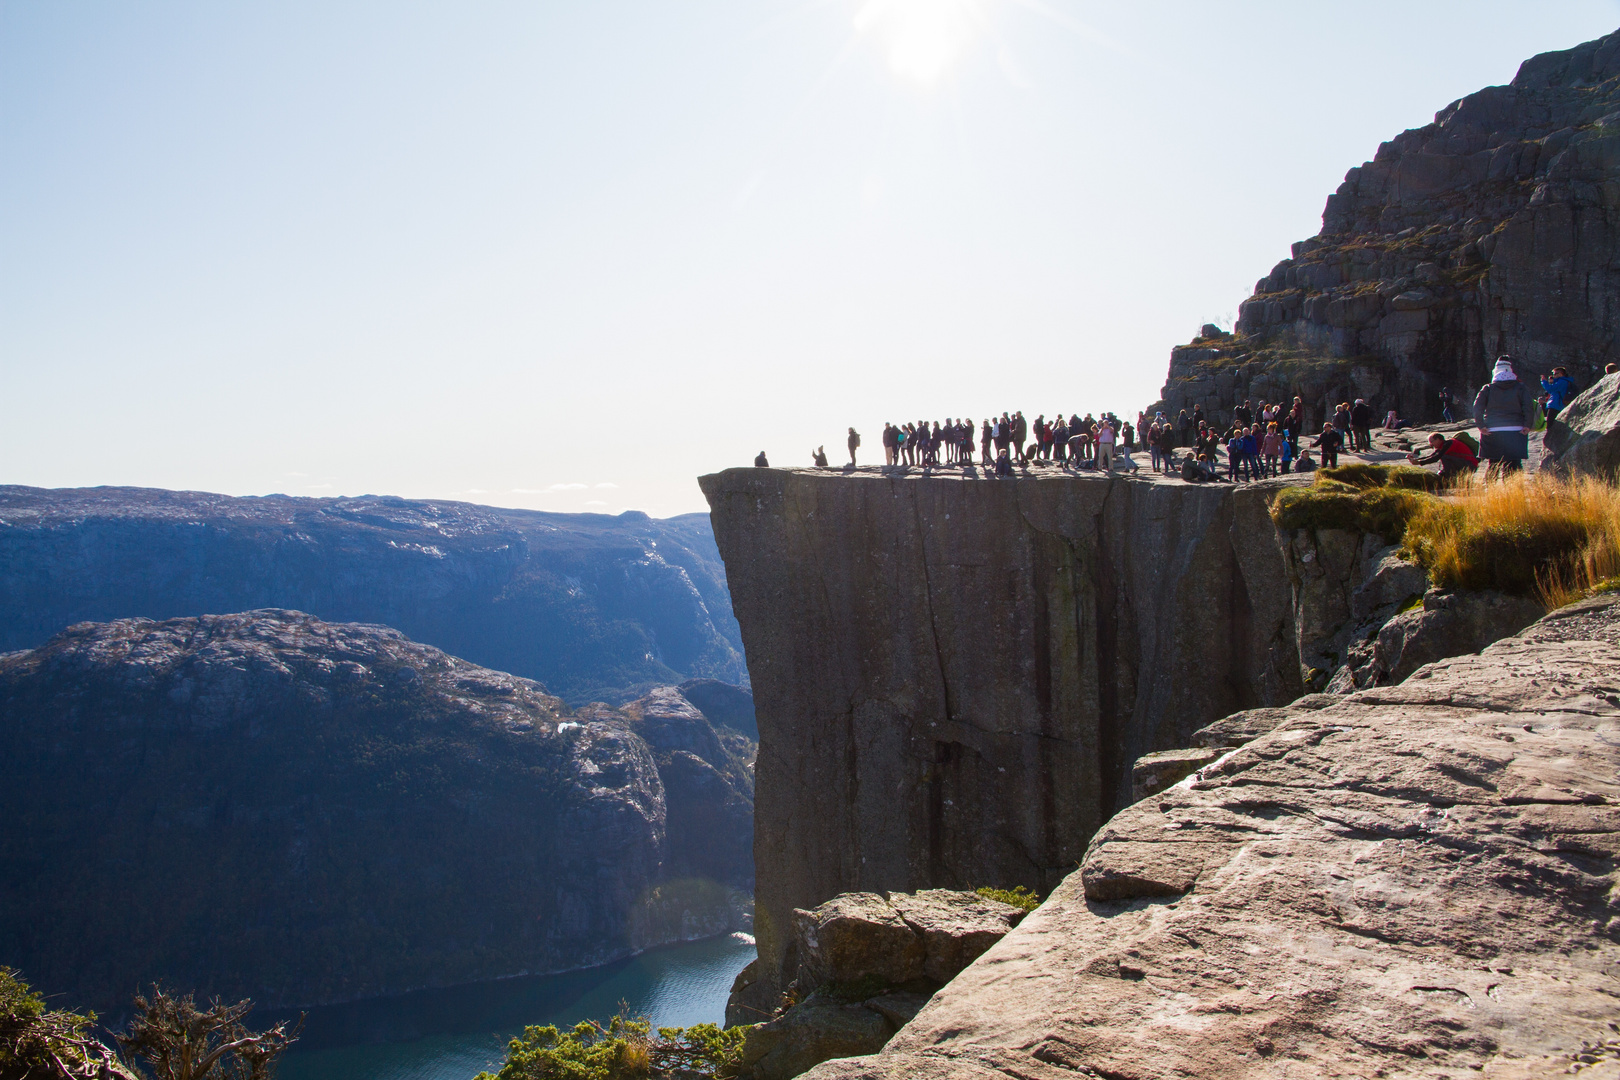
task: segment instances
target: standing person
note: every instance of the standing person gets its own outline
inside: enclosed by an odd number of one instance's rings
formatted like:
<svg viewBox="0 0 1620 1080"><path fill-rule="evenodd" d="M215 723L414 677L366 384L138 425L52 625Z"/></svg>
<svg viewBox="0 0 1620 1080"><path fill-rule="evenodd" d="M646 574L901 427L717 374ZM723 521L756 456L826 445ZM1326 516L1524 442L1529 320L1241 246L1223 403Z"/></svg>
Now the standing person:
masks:
<svg viewBox="0 0 1620 1080"><path fill-rule="evenodd" d="M1193 420L1185 408L1179 411L1177 424L1180 444L1185 446L1191 445L1194 426Z"/></svg>
<svg viewBox="0 0 1620 1080"><path fill-rule="evenodd" d="M1177 447L1175 428L1166 419L1160 426L1161 455L1164 471L1168 473L1174 471L1174 452Z"/></svg>
<svg viewBox="0 0 1620 1080"><path fill-rule="evenodd" d="M1099 467L1111 474L1113 467L1113 452L1116 440L1116 435L1111 421L1105 420L1101 423L1096 437L1098 460Z"/></svg>
<svg viewBox="0 0 1620 1080"><path fill-rule="evenodd" d="M1026 448L1028 441L1028 423L1020 410L1015 412L1012 419L1013 427L1013 439L1017 450L1017 454L1020 465L1027 464Z"/></svg>
<svg viewBox="0 0 1620 1080"><path fill-rule="evenodd" d="M1343 435L1331 421L1324 423L1322 433L1312 442L1311 446L1321 448L1321 467L1331 468L1337 466L1337 455L1344 442Z"/></svg>
<svg viewBox="0 0 1620 1080"><path fill-rule="evenodd" d="M1274 421L1267 424L1262 444L1262 449L1264 457L1264 467L1261 475L1280 476L1279 462L1285 441L1280 433L1278 424Z"/></svg>
<svg viewBox="0 0 1620 1080"><path fill-rule="evenodd" d="M1574 394L1574 383L1563 366L1554 366L1551 379L1544 377L1540 380L1541 388L1549 394L1545 409L1545 416L1548 421L1553 420Z"/></svg>
<svg viewBox="0 0 1620 1080"><path fill-rule="evenodd" d="M1514 372L1511 356L1503 355L1495 363L1491 382L1482 387L1473 403L1480 434L1480 457L1491 463L1486 477L1503 477L1522 468L1524 460L1528 457L1528 436L1533 423L1531 394Z"/></svg>
<svg viewBox="0 0 1620 1080"><path fill-rule="evenodd" d="M1342 435L1349 431L1350 423L1349 402L1342 402L1336 407L1333 422L1336 430Z"/></svg>
<svg viewBox="0 0 1620 1080"><path fill-rule="evenodd" d="M1297 457L1299 452L1298 443L1304 427L1303 402L1301 397L1296 396L1291 407L1283 428L1291 447L1291 457Z"/></svg>
<svg viewBox="0 0 1620 1080"><path fill-rule="evenodd" d="M1448 387L1442 387L1438 393L1440 401L1443 420L1447 423L1454 423L1453 406L1454 398Z"/></svg>
<svg viewBox="0 0 1620 1080"><path fill-rule="evenodd" d="M1246 398L1243 403L1234 409L1234 418L1236 425L1245 429L1253 423L1253 415L1252 402Z"/></svg>
<svg viewBox="0 0 1620 1080"><path fill-rule="evenodd" d="M885 420L882 436L882 444L884 448L886 465L893 466L897 464L898 450L897 428Z"/></svg>
<svg viewBox="0 0 1620 1080"><path fill-rule="evenodd" d="M1150 450L1151 467L1156 472L1162 471L1162 455L1161 433L1159 423L1155 420L1146 432L1145 439Z"/></svg>
<svg viewBox="0 0 1620 1080"><path fill-rule="evenodd" d="M1135 430L1130 422L1127 421L1123 423L1121 433L1123 445L1125 452L1129 453L1134 450L1135 444Z"/></svg>
<svg viewBox="0 0 1620 1080"><path fill-rule="evenodd" d="M1362 398L1357 398L1349 413L1352 432L1352 448L1364 452L1371 452L1370 431L1372 416L1372 407Z"/></svg>
<svg viewBox="0 0 1620 1080"><path fill-rule="evenodd" d="M981 456L981 465L988 466L992 464L991 447L993 436L991 421L987 418L983 423L980 436Z"/></svg>

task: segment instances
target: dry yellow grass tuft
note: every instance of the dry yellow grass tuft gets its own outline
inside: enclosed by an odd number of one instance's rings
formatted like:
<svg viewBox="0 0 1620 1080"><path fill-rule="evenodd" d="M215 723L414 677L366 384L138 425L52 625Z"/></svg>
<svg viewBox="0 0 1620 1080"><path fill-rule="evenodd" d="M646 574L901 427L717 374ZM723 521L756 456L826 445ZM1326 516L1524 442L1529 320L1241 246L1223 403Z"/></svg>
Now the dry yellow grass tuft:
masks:
<svg viewBox="0 0 1620 1080"><path fill-rule="evenodd" d="M1404 543L1409 554L1428 570L1432 583L1444 588L1491 589L1538 597L1551 608L1563 605L1620 578L1620 487L1590 477L1560 478L1544 474L1531 479L1519 477L1487 485L1471 481L1452 489L1447 498L1426 503L1408 522Z"/></svg>

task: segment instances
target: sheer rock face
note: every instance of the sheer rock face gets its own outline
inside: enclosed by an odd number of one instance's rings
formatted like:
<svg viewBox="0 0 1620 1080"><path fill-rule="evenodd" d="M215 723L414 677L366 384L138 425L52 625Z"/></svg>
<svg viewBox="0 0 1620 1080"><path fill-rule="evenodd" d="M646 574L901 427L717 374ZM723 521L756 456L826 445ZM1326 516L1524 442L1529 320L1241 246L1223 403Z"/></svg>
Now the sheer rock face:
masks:
<svg viewBox="0 0 1620 1080"><path fill-rule="evenodd" d="M1286 703L1301 693L1290 584L1265 506L1271 481L1236 490L1077 476L1034 476L1012 481L739 468L702 479L748 655L760 736L755 822L756 916L762 995L778 989L792 913L845 892L1024 885L1047 892L1078 862L1092 833L1130 794L1130 763L1146 752L1185 746L1193 730L1240 708Z"/></svg>
<svg viewBox="0 0 1620 1080"><path fill-rule="evenodd" d="M1042 906L947 986L877 1056L829 1062L808 1074L816 1080L892 1077L1167 1077L1538 1075L1589 1065L1592 1077L1620 1076L1620 1042L1614 1041L1620 942L1620 606L1612 597L1561 610L1481 653L1432 663L1398 686L1363 691L1322 709L1304 709L1191 778L1116 815L1096 836L1082 864Z"/></svg>
<svg viewBox="0 0 1620 1080"><path fill-rule="evenodd" d="M1579 386L1589 386L1620 349L1620 39L1620 33L1526 61L1510 85L1485 88L1446 107L1426 126L1404 132L1379 147L1373 160L1352 169L1326 204L1320 234L1301 243L1260 282L1241 307L1234 334L1206 334L1173 351L1165 400L1173 411L1200 404L1224 423L1242 399L1277 401L1303 396L1313 431L1338 402L1364 396L1380 418L1389 408L1416 422L1441 420L1438 392L1444 386L1463 401L1462 419L1498 354L1510 353L1519 361L1521 377L1535 377L1565 364Z"/></svg>
<svg viewBox="0 0 1620 1080"><path fill-rule="evenodd" d="M656 521L636 511L618 515L557 514L381 496L351 498L235 497L137 488L43 489L0 485L0 651L36 647L71 624L133 617L168 618L276 607L303 610L330 621L379 623L481 665L537 679L567 701L623 703L656 686L698 676L744 682L744 662L711 529L701 514Z"/></svg>
<svg viewBox="0 0 1620 1080"><path fill-rule="evenodd" d="M150 981L269 1005L318 1003L606 961L663 941L740 928L736 890L749 882L747 785L729 783L733 759L667 761L633 730L640 721L603 705L574 712L530 680L478 667L379 626L326 623L297 611L267 610L157 622L141 619L75 626L38 649L0 657L0 953L50 990L117 1016L135 986ZM702 864L670 830L707 807L713 829L736 828L744 845ZM665 693L655 704L679 712L683 702Z"/></svg>

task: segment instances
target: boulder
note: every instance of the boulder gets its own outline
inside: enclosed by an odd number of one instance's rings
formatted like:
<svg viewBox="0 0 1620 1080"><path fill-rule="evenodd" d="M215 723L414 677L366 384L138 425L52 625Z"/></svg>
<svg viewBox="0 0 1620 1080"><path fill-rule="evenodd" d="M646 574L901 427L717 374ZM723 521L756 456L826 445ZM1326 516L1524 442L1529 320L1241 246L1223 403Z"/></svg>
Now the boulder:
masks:
<svg viewBox="0 0 1620 1080"><path fill-rule="evenodd" d="M777 1018L749 1029L745 1039L740 1071L754 1080L788 1080L829 1059L876 1053L897 1030L882 1012L859 1003L844 1003L818 995L799 1003Z"/></svg>
<svg viewBox="0 0 1620 1080"><path fill-rule="evenodd" d="M1620 466L1620 373L1604 376L1569 402L1556 419L1549 423L1545 437L1545 446L1554 454L1558 467L1572 472L1612 477Z"/></svg>
<svg viewBox="0 0 1620 1080"><path fill-rule="evenodd" d="M1133 784L1132 791L1133 801L1138 801L1171 786L1219 757L1222 751L1214 748L1195 747L1157 752L1141 756L1134 761L1132 776ZM1285 710L1262 710L1266 712L1285 712Z"/></svg>
<svg viewBox="0 0 1620 1080"><path fill-rule="evenodd" d="M936 889L905 893L889 893L888 901L924 944L923 974L926 978L943 983L950 980L987 950L1021 920L1025 912L1003 902L963 891Z"/></svg>
<svg viewBox="0 0 1620 1080"><path fill-rule="evenodd" d="M797 983L801 992L829 984L846 987L866 981L896 988L923 980L936 985L950 980L1016 925L1024 914L1019 908L971 892L938 889L904 893L846 893L808 911L794 911L794 948L799 962Z"/></svg>
<svg viewBox="0 0 1620 1080"><path fill-rule="evenodd" d="M741 1072L752 1080L785 1080L827 1059L876 1052L928 1002L931 991L948 982L1009 932L1025 915L1021 909L966 891L922 890L915 893L847 893L808 911L794 911L794 941L789 953L798 955L798 975L792 992L807 995L785 1011L752 1028L746 1037ZM727 1009L727 1024L754 1022L764 1008L765 984L759 978L757 960L737 977Z"/></svg>
<svg viewBox="0 0 1620 1080"><path fill-rule="evenodd" d="M923 977L926 952L922 939L882 894L869 892L844 893L811 910L795 909L792 914L799 964L798 982L801 988L813 988L827 983L848 984L865 979L877 979L888 985L903 984Z"/></svg>
<svg viewBox="0 0 1620 1080"><path fill-rule="evenodd" d="M1475 653L1498 640L1516 634L1545 614L1545 607L1534 599L1491 592L1446 592L1430 589L1423 597L1422 607L1396 615L1380 629L1371 651L1375 685L1398 684L1423 665L1449 657Z"/></svg>

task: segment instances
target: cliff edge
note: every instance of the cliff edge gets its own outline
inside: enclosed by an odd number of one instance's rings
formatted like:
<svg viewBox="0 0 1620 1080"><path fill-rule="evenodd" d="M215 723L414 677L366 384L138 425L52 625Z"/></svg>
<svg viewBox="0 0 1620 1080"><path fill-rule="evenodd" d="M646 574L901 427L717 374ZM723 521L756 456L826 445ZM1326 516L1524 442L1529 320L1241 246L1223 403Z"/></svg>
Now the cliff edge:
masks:
<svg viewBox="0 0 1620 1080"><path fill-rule="evenodd" d="M760 737L755 810L756 920L762 994L778 988L791 934L788 914L845 892L1025 885L1046 893L1076 865L1095 830L1129 799L1131 762L1144 753L1185 745L1193 729L1242 708L1289 702L1302 693L1289 578L1266 504L1277 480L1239 487L1175 485L1121 477L1036 475L1005 481L871 469L847 472L745 468L701 477L748 657Z"/></svg>

